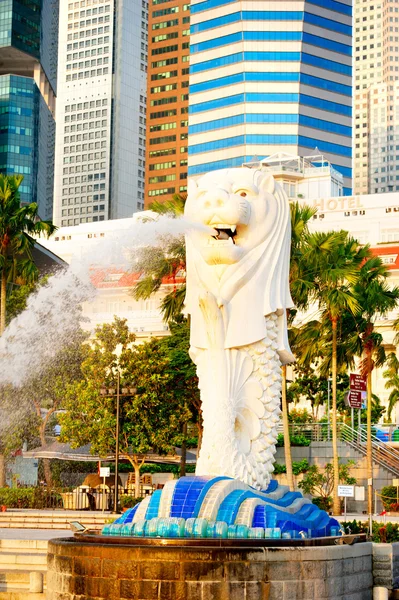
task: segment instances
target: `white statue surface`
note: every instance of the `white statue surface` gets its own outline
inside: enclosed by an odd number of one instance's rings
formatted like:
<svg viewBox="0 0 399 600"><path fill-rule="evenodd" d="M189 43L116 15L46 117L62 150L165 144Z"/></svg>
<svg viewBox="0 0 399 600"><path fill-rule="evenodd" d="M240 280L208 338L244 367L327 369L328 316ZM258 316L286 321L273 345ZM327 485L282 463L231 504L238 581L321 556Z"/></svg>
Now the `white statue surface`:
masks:
<svg viewBox="0 0 399 600"><path fill-rule="evenodd" d="M211 172L189 183L185 215L191 221L210 226L217 231L214 237L205 232L195 231L186 236L187 272L186 312L191 316L190 354L196 365L200 384L204 430L201 449L195 474L213 476L223 475L238 479L260 490L266 489L272 472L280 411L281 366L294 360L289 348L286 323L286 309L293 306L289 290L290 228L290 210L287 196L271 175L262 171L243 168L236 168Z"/></svg>

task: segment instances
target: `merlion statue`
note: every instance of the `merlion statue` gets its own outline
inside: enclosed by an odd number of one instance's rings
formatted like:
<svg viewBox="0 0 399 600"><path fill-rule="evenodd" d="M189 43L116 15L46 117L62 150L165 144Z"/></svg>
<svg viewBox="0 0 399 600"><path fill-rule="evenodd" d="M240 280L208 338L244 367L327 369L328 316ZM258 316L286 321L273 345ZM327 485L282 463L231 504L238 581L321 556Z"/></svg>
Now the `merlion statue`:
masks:
<svg viewBox="0 0 399 600"><path fill-rule="evenodd" d="M202 445L197 463L196 475L227 476L240 480L260 490L266 489L272 472L280 411L281 366L294 360L289 348L286 323L286 309L293 306L289 290L290 228L290 212L288 199L284 191L267 172L242 167L211 172L189 183L185 214L189 220L212 227L216 231L214 236L197 230L186 236L187 262L187 278L186 311L191 317L190 354L197 367L200 385L204 429Z"/></svg>

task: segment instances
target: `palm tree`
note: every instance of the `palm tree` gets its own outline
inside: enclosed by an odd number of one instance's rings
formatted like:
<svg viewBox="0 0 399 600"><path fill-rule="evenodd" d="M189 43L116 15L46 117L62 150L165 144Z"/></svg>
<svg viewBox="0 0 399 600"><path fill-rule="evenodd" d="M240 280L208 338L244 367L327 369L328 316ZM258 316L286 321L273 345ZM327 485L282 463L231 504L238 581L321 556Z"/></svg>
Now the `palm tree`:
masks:
<svg viewBox="0 0 399 600"><path fill-rule="evenodd" d="M338 497L339 471L338 443L337 432L337 330L338 324L343 314L348 311L353 314L360 313L360 306L353 289L358 280L360 267L367 254L367 250L359 247L358 242L349 236L345 231L313 234L309 237L310 255L314 257L310 264L315 266L315 284L314 293L323 319L329 321L331 325L331 362L332 384L332 430L334 485L333 500L333 514L340 514L340 502Z"/></svg>
<svg viewBox="0 0 399 600"><path fill-rule="evenodd" d="M356 316L356 323L359 334L359 340L362 358L360 364L361 374L367 378L367 441L368 499L368 513L372 514L373 494L372 480L373 476L372 453L371 424L372 394L372 372L375 367L381 366L386 362L386 357L382 335L375 330L374 321L377 314L384 316L388 312L396 307L399 299L399 288L395 286L391 288L388 285L389 270L382 262L381 258L377 256L372 256L368 249L368 258L361 267L359 273L359 278L354 288L355 295L362 312Z"/></svg>
<svg viewBox="0 0 399 600"><path fill-rule="evenodd" d="M173 284L173 290L163 297L160 308L165 322L171 322L182 313L186 289L184 280L185 272L185 246L183 236L166 238L162 247L148 247L140 249L134 269L142 274L140 279L133 288L132 295L136 300L149 298L159 290L165 277ZM184 213L185 197L175 193L171 200L164 202L154 202L150 205L150 209L157 214L177 218L181 217Z"/></svg>
<svg viewBox="0 0 399 600"><path fill-rule="evenodd" d="M31 251L35 243L34 236L44 235L49 236L57 229L50 222L40 220L38 216L38 207L35 202L21 207L19 189L23 176L12 176L0 175L0 271L1 275L0 300L0 335L4 332L6 323L6 301L7 283L19 277L26 282L32 281L38 277L38 270L33 261Z"/></svg>
<svg viewBox="0 0 399 600"><path fill-rule="evenodd" d="M393 409L399 401L399 360L395 353L393 352L388 355L386 362L387 364L387 369L382 373L386 379L385 386L386 389L392 389L388 398L388 404L387 417L390 421Z"/></svg>
<svg viewBox="0 0 399 600"><path fill-rule="evenodd" d="M317 209L306 205L301 205L297 202L290 204L291 224L291 243L290 274L289 274L291 294L296 308L304 311L308 307L309 291L312 287L308 277L309 273L308 266L303 261L303 256L306 251L306 241L309 234L308 223L313 216L317 211ZM288 486L292 492L294 489L294 484L289 426L287 395L287 370L286 365L282 365L282 389L281 398L285 460ZM292 322L295 312L288 310L287 319L290 324Z"/></svg>

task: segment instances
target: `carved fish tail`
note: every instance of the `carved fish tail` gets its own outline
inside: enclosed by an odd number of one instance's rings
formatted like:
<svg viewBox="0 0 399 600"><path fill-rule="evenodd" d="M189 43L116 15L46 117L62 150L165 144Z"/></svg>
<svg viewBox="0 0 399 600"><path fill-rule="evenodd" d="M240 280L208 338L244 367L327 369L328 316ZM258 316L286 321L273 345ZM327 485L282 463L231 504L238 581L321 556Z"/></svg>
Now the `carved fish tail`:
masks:
<svg viewBox="0 0 399 600"><path fill-rule="evenodd" d="M278 315L274 313L266 317L267 335L263 340L254 344L240 348L240 352L245 352L252 360L253 370L240 395L244 397L239 400L236 409L238 419L244 420L247 424L247 432L241 432L241 436L246 435L245 443L238 444L242 451L240 452L235 475L248 484L258 489L267 489L273 470L274 455L276 451L277 427L280 419L281 375L281 363L278 353ZM248 436L251 442L248 445Z"/></svg>

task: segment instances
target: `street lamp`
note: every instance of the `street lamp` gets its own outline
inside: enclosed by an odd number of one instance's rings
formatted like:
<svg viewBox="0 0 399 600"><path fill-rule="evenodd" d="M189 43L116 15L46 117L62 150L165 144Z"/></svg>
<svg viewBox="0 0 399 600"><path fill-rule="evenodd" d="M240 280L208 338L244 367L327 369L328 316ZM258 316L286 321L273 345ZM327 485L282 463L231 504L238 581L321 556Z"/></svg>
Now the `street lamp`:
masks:
<svg viewBox="0 0 399 600"><path fill-rule="evenodd" d="M101 395L109 397L116 396L116 407L117 411L116 418L116 437L115 460L115 471L114 494L114 508L113 513L118 514L119 488L118 490L119 468L119 448L120 426L120 396L124 397L132 395L136 393L136 388L123 386L120 394L120 372L118 368L117 377L117 384L116 389L103 387L100 390Z"/></svg>

